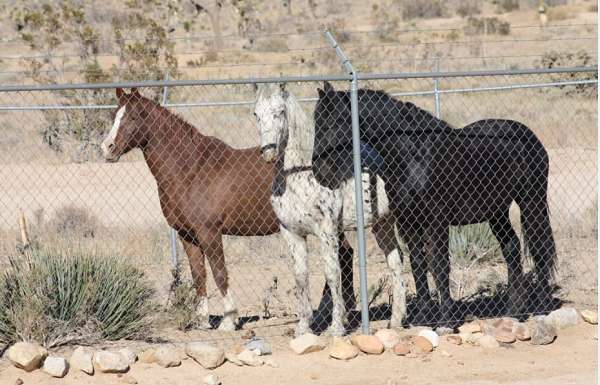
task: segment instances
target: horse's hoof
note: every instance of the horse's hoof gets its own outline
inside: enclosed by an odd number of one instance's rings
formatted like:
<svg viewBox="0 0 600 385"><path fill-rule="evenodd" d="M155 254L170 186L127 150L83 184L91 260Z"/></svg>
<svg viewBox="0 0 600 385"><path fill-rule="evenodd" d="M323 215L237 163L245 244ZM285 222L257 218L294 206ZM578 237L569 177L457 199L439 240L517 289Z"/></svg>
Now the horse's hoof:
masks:
<svg viewBox="0 0 600 385"><path fill-rule="evenodd" d="M233 319L225 317L226 318L223 318L218 328L219 331L230 332L232 332L236 330L236 325Z"/></svg>

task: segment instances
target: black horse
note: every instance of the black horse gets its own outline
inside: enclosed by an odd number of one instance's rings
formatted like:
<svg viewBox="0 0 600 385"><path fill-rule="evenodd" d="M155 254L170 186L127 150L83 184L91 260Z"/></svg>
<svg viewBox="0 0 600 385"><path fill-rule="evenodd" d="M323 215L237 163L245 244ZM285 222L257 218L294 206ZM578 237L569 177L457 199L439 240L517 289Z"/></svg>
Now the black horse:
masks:
<svg viewBox="0 0 600 385"><path fill-rule="evenodd" d="M529 128L517 121L490 119L478 121L458 130L414 104L397 100L382 91L358 90L360 141L373 148L384 161L375 163L376 172L384 179L388 196L397 221L398 231L410 250L410 260L417 291L417 307L422 313L430 296L426 276L429 257L441 304L442 324L456 320L449 288L449 226L488 222L499 243L508 267L509 314L522 315L527 294L521 259L520 241L509 219L509 207L514 200L521 210L521 219L525 249L535 262L536 286L539 304L552 303L550 283L555 271L556 251L549 216L547 201L549 160L544 146ZM313 169L320 182L333 187L352 174L350 95L348 91L337 91L326 81L323 90L319 89L319 97L314 114L316 125Z"/></svg>

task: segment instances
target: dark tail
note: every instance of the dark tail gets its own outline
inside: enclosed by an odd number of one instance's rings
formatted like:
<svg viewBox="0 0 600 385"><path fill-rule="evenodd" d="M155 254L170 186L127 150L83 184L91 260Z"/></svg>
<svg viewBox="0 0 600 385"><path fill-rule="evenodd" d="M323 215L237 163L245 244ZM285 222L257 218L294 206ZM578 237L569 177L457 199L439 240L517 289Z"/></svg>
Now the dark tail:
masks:
<svg viewBox="0 0 600 385"><path fill-rule="evenodd" d="M546 194L541 197L537 190L533 195L532 199L526 200L520 203L521 213L521 220L523 231L525 254L533 258L535 265L538 282L545 286L549 286L549 282L554 279L556 271L556 263L557 259L556 248L551 226Z"/></svg>

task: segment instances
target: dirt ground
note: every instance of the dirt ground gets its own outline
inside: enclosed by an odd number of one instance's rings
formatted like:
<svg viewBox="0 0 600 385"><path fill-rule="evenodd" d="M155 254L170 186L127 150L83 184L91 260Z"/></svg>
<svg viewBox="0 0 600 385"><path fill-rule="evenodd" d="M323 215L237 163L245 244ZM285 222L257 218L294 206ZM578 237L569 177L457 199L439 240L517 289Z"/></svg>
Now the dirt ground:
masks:
<svg viewBox="0 0 600 385"><path fill-rule="evenodd" d="M442 339L441 345L432 353L418 358L399 357L387 352L379 356L361 355L352 361L344 362L329 358L327 350L302 356L294 355L285 344L274 348L273 358L279 367L238 367L228 362L213 371L208 371L190 359L184 360L180 367L164 369L155 364L136 363L126 376L135 378L140 385L153 385L201 384L203 377L210 373L217 375L224 385L242 384L247 385L259 384L264 385L298 384L333 385L448 384L464 385L469 384L587 385L595 383L597 376L597 329L593 325L582 323L577 326L560 331L557 339L553 344L545 346L534 346L524 341L494 349L488 349L467 345L455 346ZM103 385L123 383L123 379L114 374L99 374L88 376L81 372L70 373L63 379L52 378L40 371L28 373L10 366L5 360L0 362L0 385L14 385L19 377L25 385L52 384L72 384ZM443 350L452 356L444 355Z"/></svg>

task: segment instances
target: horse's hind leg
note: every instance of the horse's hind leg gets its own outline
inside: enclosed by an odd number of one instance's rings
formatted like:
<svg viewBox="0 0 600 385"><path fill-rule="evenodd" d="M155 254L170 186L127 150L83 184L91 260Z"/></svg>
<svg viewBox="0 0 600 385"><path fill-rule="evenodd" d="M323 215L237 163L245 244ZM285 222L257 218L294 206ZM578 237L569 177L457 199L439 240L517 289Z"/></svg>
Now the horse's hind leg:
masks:
<svg viewBox="0 0 600 385"><path fill-rule="evenodd" d="M219 326L219 330L226 331L234 331L236 328L238 312L229 286L228 275L223 251L222 238L220 232L207 232L203 234L205 241L203 248L210 265L214 280L223 298L224 308L224 314Z"/></svg>
<svg viewBox="0 0 600 385"><path fill-rule="evenodd" d="M333 305L332 314L332 319L328 334L335 336L340 336L344 334L345 330L345 309L341 287L341 270L338 255L338 233L337 228L330 218L324 218L316 234L320 241L326 280L331 290L332 301Z"/></svg>
<svg viewBox="0 0 600 385"><path fill-rule="evenodd" d="M520 252L520 241L510 222L509 213L507 209L506 212L490 220L490 225L492 232L500 244L502 252L507 264L509 301L507 309L509 315L517 316L523 312L525 303L525 297L526 293L524 285L523 269Z"/></svg>
<svg viewBox="0 0 600 385"><path fill-rule="evenodd" d="M187 240L182 237L180 237L189 262L191 272L198 299L198 306L196 310L199 319L199 323L198 327L202 329L209 329L211 326L209 320L209 312L206 285L206 269L204 255L200 247Z"/></svg>
<svg viewBox="0 0 600 385"><path fill-rule="evenodd" d="M439 295L441 311L441 322L439 322L442 326L438 328L438 333L448 331L447 326L455 322L453 319L453 301L450 292L450 271L449 248L449 226L441 224L432 227L429 235L431 244L431 261L433 275Z"/></svg>
<svg viewBox="0 0 600 385"><path fill-rule="evenodd" d="M295 331L296 336L300 336L309 332L312 318L312 310L310 302L309 291L308 251L305 238L288 230L284 227L280 226L282 236L286 242L292 255L294 263L294 273L296 284L296 289L295 291L298 303L298 311L299 321Z"/></svg>
<svg viewBox="0 0 600 385"><path fill-rule="evenodd" d="M416 289L416 313L412 321L415 324L425 323L429 321L428 316L430 313L429 307L431 302L427 280L428 262L425 247L425 232L423 228L416 229L411 227L411 224L399 227L400 236L404 239L409 249L410 255L410 261L412 273Z"/></svg>
<svg viewBox="0 0 600 385"><path fill-rule="evenodd" d="M403 275L403 267L399 244L394 232L395 218L390 214L381 218L373 226L373 231L378 245L384 253L390 270L392 275L392 313L390 323L390 327L401 327L403 323L406 313L406 292Z"/></svg>

